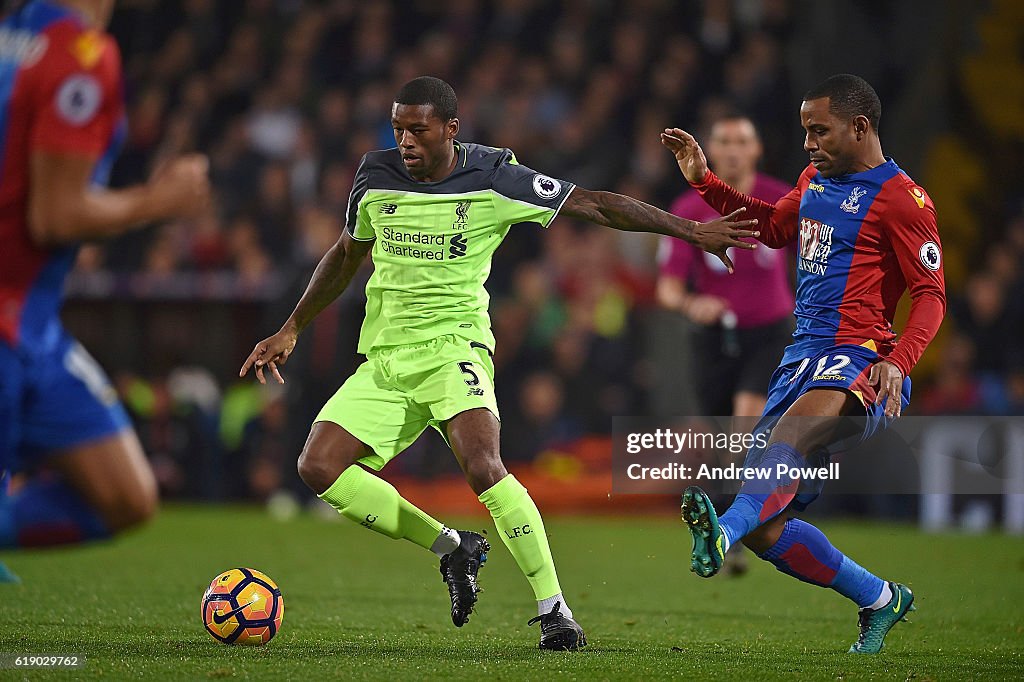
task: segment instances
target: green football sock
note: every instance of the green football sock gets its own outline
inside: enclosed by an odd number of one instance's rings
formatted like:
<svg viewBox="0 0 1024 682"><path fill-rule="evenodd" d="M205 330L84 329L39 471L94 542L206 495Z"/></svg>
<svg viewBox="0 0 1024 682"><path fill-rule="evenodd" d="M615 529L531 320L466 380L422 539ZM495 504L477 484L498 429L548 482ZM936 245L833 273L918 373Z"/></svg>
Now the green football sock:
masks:
<svg viewBox="0 0 1024 682"><path fill-rule="evenodd" d="M361 525L394 539L406 539L428 550L433 550L434 544L440 540L446 527L403 498L391 484L356 465L347 468L330 487L318 496L338 511L341 515Z"/></svg>
<svg viewBox="0 0 1024 682"><path fill-rule="evenodd" d="M487 507L502 538L521 570L528 580L538 601L561 593L548 541L541 516L527 490L513 475L509 474L479 496L479 500Z"/></svg>

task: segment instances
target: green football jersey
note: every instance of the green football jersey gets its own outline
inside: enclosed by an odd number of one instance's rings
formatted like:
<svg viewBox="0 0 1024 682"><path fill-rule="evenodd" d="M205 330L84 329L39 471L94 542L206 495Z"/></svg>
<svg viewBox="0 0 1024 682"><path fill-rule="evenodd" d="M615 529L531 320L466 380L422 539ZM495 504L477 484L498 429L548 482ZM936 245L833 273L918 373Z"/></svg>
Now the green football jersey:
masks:
<svg viewBox="0 0 1024 682"><path fill-rule="evenodd" d="M495 348L488 315L489 296L484 285L490 272L492 255L512 226L530 222L548 226L575 186L569 182L553 179L519 164L510 150L456 142L457 165L450 175L439 182L417 182L408 174L397 148L371 152L363 157L355 178L347 212L346 227L356 241L374 240L372 255L375 269L366 286L367 305L357 350L365 355L381 347L418 343L452 333Z"/></svg>

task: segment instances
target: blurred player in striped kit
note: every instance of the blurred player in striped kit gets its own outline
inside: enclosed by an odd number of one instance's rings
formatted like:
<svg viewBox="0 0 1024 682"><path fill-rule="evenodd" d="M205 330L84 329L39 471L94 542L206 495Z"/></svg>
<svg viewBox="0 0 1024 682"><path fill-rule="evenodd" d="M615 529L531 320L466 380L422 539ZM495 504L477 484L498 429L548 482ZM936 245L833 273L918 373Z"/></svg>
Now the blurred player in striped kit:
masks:
<svg viewBox="0 0 1024 682"><path fill-rule="evenodd" d="M203 210L209 197L206 160L198 155L169 160L144 184L116 191L104 188L125 131L120 56L116 43L104 31L113 10L113 0L33 0L13 8L0 23L0 549L73 543L103 538L147 520L157 509L156 483L131 424L106 376L89 354L64 329L59 318L64 278L73 265L80 242L114 237L149 222ZM10 472L24 472L27 483L8 496L5 492ZM0 580L14 581L4 568Z"/></svg>

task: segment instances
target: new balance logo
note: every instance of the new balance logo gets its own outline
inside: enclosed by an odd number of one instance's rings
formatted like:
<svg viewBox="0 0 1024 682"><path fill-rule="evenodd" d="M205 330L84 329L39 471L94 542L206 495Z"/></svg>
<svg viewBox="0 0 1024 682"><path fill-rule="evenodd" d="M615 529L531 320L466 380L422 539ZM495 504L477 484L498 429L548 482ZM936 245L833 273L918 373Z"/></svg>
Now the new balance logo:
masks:
<svg viewBox="0 0 1024 682"><path fill-rule="evenodd" d="M451 239L449 253L449 259L453 259L458 257L465 256L467 252L467 240L464 235L456 234Z"/></svg>
<svg viewBox="0 0 1024 682"><path fill-rule="evenodd" d="M482 389L478 388L472 388L467 392L467 396L483 396L486 392Z"/></svg>
<svg viewBox="0 0 1024 682"><path fill-rule="evenodd" d="M380 205L379 209L379 213L389 215L394 215L397 211L398 205L390 203L385 203Z"/></svg>

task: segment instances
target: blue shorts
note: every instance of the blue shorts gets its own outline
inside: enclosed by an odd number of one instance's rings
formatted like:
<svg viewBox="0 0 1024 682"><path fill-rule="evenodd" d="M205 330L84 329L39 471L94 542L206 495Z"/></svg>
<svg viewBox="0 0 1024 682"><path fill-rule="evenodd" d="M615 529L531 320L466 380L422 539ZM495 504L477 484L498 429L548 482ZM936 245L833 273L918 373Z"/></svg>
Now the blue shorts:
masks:
<svg viewBox="0 0 1024 682"><path fill-rule="evenodd" d="M83 347L61 327L55 325L55 335L42 347L13 347L0 340L0 470L18 470L33 458L67 449L114 434L130 426L130 421L105 373Z"/></svg>
<svg viewBox="0 0 1024 682"><path fill-rule="evenodd" d="M847 391L859 400L865 409L863 430L853 438L847 438L835 444L828 451L817 454L811 466L824 466L833 452L851 447L869 438L892 423L894 419L884 416L884 404L875 405L876 389L867 382L871 368L879 359L878 353L866 347L855 345L841 345L827 348L779 366L770 380L765 410L753 431L754 435L771 430L790 406L801 396L812 389L830 389ZM825 480L801 481L800 490L792 506L798 511L802 511L820 495ZM744 466L756 466L765 450L755 446L748 451ZM909 405L911 390L911 379L904 376L901 392L901 404L904 409Z"/></svg>

